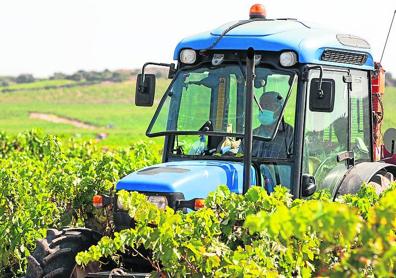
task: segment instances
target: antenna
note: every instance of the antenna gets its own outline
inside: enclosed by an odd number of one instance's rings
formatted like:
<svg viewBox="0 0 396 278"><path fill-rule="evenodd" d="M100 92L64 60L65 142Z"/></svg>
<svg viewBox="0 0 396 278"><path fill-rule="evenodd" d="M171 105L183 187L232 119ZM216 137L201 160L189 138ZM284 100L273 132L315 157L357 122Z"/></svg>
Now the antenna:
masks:
<svg viewBox="0 0 396 278"><path fill-rule="evenodd" d="M396 14L396 10L395 10L393 15L391 23L389 29L385 43L382 53L380 61L380 65L382 61L382 60L387 44L388 40L392 27L394 19Z"/></svg>

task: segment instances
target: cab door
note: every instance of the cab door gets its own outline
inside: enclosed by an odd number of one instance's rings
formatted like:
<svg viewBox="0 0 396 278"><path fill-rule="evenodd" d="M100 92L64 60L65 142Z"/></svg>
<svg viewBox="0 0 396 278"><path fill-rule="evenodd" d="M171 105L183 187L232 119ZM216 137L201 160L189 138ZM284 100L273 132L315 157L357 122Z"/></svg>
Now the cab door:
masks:
<svg viewBox="0 0 396 278"><path fill-rule="evenodd" d="M316 183L318 189L328 189L331 194L341 180L348 168L346 160L340 160L338 155L347 152L349 148L349 123L350 119L349 106L349 84L344 81L349 80L344 77L350 74L346 71L329 70L323 69L323 80L331 83L334 88L334 106L326 111L322 111L313 108L312 97L309 95L317 92L312 92L311 87L319 78L320 74L320 70L310 70L307 89L307 96L305 123L303 149L303 174L308 174L315 177Z"/></svg>

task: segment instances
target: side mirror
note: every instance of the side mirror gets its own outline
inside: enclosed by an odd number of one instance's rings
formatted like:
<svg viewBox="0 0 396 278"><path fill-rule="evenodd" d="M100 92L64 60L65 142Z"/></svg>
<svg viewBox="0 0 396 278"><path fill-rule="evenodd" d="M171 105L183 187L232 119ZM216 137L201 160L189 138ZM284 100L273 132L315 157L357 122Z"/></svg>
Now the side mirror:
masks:
<svg viewBox="0 0 396 278"><path fill-rule="evenodd" d="M332 112L334 108L335 92L335 80L331 79L312 78L310 86L309 103L309 107L310 111L319 112Z"/></svg>
<svg viewBox="0 0 396 278"><path fill-rule="evenodd" d="M303 174L302 177L302 196L304 197L308 197L310 196L316 191L317 187L316 182L314 176L312 176L308 174Z"/></svg>
<svg viewBox="0 0 396 278"><path fill-rule="evenodd" d="M138 106L142 106L149 107L153 106L155 91L156 78L154 74L138 74L136 84L135 105Z"/></svg>

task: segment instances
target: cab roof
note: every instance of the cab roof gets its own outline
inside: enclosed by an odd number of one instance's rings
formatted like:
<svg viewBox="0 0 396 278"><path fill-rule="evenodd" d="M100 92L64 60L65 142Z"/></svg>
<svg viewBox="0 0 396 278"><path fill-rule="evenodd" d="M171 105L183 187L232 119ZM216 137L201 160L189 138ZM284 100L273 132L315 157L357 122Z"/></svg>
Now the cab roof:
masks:
<svg viewBox="0 0 396 278"><path fill-rule="evenodd" d="M355 68L370 70L374 70L374 64L371 52L370 46L366 40L356 36L344 34L338 34L332 31L308 25L300 21L293 19L270 19L266 20L252 20L233 29L226 33L223 37L211 50L246 50L251 47L258 51L272 51L277 52L291 50L297 53L299 63L306 64L317 64ZM181 49L207 50L227 29L238 22L230 22L211 31L203 33L183 39L177 46L174 53L174 60L178 60ZM353 60L344 58L355 54L360 54L364 55L364 60L360 64ZM334 53L342 53L339 55L335 54L339 59L330 59ZM327 55L326 60L322 57ZM327 52L330 53L328 57Z"/></svg>

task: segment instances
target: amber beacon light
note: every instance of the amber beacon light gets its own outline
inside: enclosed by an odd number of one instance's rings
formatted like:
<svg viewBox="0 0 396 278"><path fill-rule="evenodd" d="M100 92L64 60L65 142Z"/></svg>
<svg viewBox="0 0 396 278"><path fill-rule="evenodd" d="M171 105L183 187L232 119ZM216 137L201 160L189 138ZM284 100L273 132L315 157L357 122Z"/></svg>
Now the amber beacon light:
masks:
<svg viewBox="0 0 396 278"><path fill-rule="evenodd" d="M250 19L259 18L266 18L267 14L265 8L262 4L255 4L251 6L249 14Z"/></svg>

